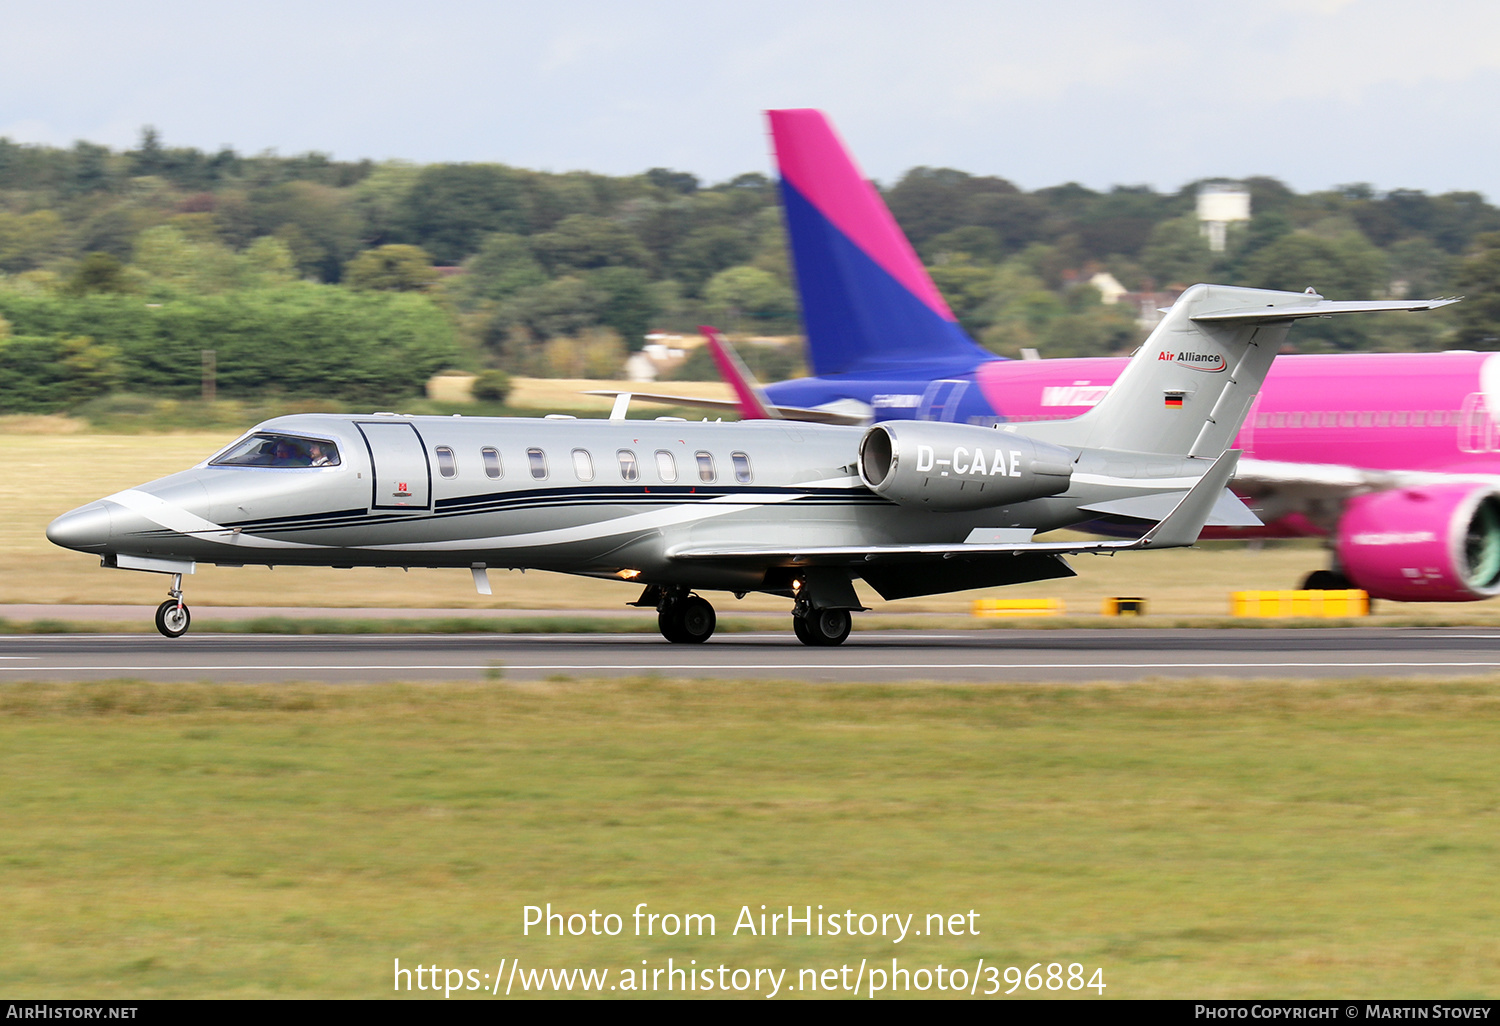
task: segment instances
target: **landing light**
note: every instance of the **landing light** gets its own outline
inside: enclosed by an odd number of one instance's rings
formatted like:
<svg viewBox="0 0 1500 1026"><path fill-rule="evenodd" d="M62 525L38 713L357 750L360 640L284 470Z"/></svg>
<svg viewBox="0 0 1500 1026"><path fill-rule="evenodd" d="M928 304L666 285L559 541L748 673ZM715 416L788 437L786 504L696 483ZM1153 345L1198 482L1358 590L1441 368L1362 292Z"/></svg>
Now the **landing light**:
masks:
<svg viewBox="0 0 1500 1026"><path fill-rule="evenodd" d="M617 576L623 580L631 580L639 576L641 571L634 569L623 569L617 572Z"/></svg>

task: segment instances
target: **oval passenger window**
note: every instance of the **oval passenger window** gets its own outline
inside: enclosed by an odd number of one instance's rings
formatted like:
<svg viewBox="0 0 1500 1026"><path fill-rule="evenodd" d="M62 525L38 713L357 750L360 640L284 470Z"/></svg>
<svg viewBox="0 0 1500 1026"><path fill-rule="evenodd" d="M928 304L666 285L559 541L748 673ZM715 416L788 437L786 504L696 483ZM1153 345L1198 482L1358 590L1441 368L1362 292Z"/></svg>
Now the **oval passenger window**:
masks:
<svg viewBox="0 0 1500 1026"><path fill-rule="evenodd" d="M449 447L439 446L435 450L441 475L445 478L453 478L456 474L456 462L453 450Z"/></svg>
<svg viewBox="0 0 1500 1026"><path fill-rule="evenodd" d="M639 473L637 458L633 451L621 449L617 453L622 481L633 482L638 481Z"/></svg>
<svg viewBox="0 0 1500 1026"><path fill-rule="evenodd" d="M677 477L674 455L670 451L661 450L655 453L656 466L660 480L665 483L674 483Z"/></svg>

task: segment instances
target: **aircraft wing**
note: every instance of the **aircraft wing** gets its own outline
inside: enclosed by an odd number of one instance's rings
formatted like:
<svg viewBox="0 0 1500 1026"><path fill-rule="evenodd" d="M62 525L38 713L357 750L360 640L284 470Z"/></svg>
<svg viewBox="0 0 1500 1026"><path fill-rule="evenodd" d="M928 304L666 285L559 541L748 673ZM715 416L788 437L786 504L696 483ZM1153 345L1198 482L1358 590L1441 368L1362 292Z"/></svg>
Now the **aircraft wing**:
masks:
<svg viewBox="0 0 1500 1026"><path fill-rule="evenodd" d="M1397 488L1409 488L1457 482L1495 483L1495 475L1396 470L1375 470L1335 464L1316 464L1246 459L1240 462L1232 483L1234 489L1251 492L1271 488L1295 491L1329 497L1336 497Z"/></svg>
<svg viewBox="0 0 1500 1026"><path fill-rule="evenodd" d="M588 390L580 394L614 398L624 395L647 402L733 413L742 413L742 407L737 400L717 400L697 397L619 390ZM771 405L767 410L774 411L781 419L815 423L861 426L868 424L870 420L869 414L860 403L860 409L844 411L837 408L806 408Z"/></svg>
<svg viewBox="0 0 1500 1026"><path fill-rule="evenodd" d="M1047 542L1029 542L1030 531L976 530L971 537L1014 534L1017 540L974 541L957 544L781 547L738 546L686 546L668 551L669 558L687 561L744 562L771 562L786 565L852 565L880 560L915 561L979 557L997 557L1027 553L1057 555L1094 553L1193 546L1232 475L1240 453L1237 449L1223 453L1165 517L1138 538L1128 540Z"/></svg>

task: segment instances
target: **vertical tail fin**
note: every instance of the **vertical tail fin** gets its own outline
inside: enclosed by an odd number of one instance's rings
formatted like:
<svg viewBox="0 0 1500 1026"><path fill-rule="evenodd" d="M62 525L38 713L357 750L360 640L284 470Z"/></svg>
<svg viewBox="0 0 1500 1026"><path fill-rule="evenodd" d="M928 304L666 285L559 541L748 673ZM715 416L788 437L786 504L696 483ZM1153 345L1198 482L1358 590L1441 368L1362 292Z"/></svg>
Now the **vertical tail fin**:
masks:
<svg viewBox="0 0 1500 1026"><path fill-rule="evenodd" d="M1025 435L1053 443L1081 447L1216 458L1232 443L1295 319L1341 314L1434 309L1455 300L1329 301L1313 292L1299 293L1199 284L1184 292L1129 363L1101 402L1087 413L1069 420L1025 424Z"/></svg>
<svg viewBox="0 0 1500 1026"><path fill-rule="evenodd" d="M934 378L963 373L995 357L975 344L964 332L876 190L861 173L824 114L814 109L768 111L778 167L790 249L802 304L809 362L815 375L919 370Z"/></svg>

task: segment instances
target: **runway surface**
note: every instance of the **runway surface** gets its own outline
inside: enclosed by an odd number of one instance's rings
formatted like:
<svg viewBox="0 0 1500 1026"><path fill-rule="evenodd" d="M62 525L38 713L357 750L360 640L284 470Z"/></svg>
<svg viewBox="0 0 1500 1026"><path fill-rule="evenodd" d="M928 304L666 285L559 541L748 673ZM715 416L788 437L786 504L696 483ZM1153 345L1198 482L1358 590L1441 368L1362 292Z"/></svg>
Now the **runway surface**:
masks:
<svg viewBox="0 0 1500 1026"><path fill-rule="evenodd" d="M1198 629L875 631L854 634L842 647L826 649L804 647L787 632L720 634L704 645L671 645L656 635L327 635L307 636L190 634L174 641L154 635L26 635L0 638L0 681L112 679L243 681L538 680L556 676L585 677L655 674L674 677L791 679L810 682L911 681L1063 682L1193 676L1335 678L1370 675L1459 676L1500 671L1500 629L1355 628L1351 629L1257 630Z"/></svg>

